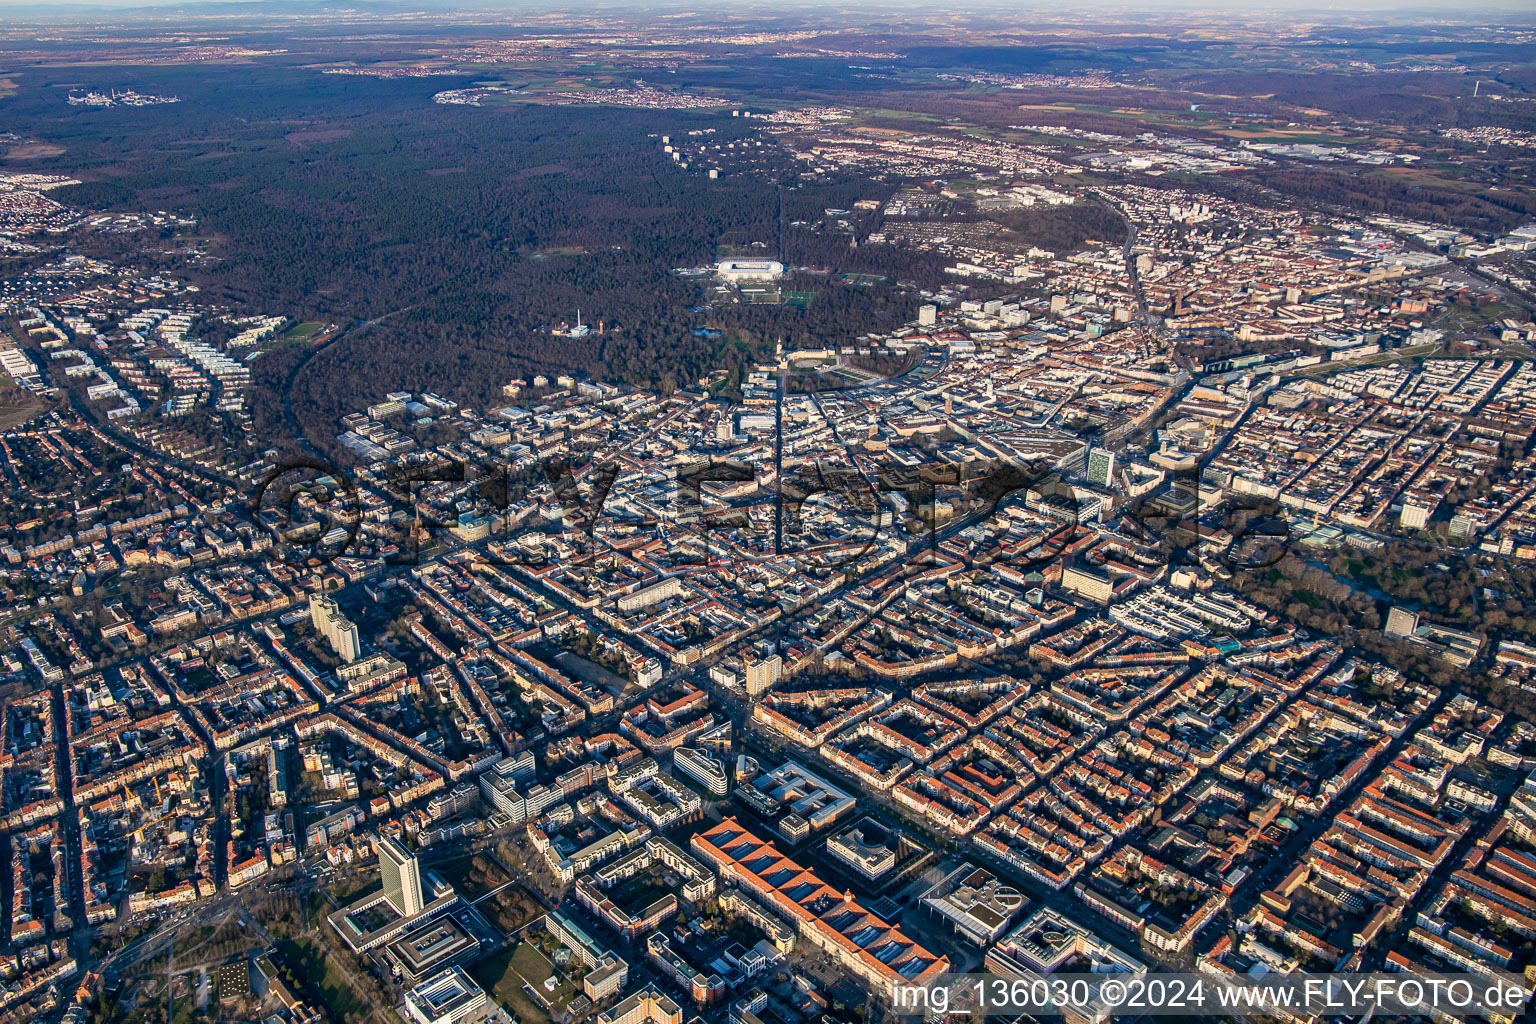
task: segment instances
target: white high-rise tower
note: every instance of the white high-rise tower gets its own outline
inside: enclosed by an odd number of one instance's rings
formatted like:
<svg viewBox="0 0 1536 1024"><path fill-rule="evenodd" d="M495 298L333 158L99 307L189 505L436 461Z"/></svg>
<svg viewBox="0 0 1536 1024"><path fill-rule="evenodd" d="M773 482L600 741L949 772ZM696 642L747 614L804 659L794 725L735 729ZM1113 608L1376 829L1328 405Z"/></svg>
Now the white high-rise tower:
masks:
<svg viewBox="0 0 1536 1024"><path fill-rule="evenodd" d="M398 840L387 836L379 839L378 844L380 870L385 898L402 916L410 916L422 913L424 903L419 864L416 857Z"/></svg>
<svg viewBox="0 0 1536 1024"><path fill-rule="evenodd" d="M1090 483L1103 487L1109 487L1113 480L1115 464L1115 453L1107 449L1095 447L1089 450L1087 469L1087 476Z"/></svg>

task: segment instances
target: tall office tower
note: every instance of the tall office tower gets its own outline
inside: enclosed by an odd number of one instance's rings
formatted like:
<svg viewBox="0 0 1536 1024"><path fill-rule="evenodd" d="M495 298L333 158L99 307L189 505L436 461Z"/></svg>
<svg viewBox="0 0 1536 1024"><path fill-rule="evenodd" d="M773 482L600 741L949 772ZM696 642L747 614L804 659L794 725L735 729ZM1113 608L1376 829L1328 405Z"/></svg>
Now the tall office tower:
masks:
<svg viewBox="0 0 1536 1024"><path fill-rule="evenodd" d="M1095 447L1090 450L1088 458L1087 475L1089 482L1098 486L1109 487L1113 479L1115 464L1115 453L1111 450Z"/></svg>
<svg viewBox="0 0 1536 1024"><path fill-rule="evenodd" d="M424 903L419 864L416 857L399 841L391 837L382 837L378 842L379 860L384 896L397 912L404 916L419 914L424 909Z"/></svg>
<svg viewBox="0 0 1536 1024"><path fill-rule="evenodd" d="M931 304L924 304L919 307L918 314L918 323L922 326L930 326L936 323L937 306Z"/></svg>

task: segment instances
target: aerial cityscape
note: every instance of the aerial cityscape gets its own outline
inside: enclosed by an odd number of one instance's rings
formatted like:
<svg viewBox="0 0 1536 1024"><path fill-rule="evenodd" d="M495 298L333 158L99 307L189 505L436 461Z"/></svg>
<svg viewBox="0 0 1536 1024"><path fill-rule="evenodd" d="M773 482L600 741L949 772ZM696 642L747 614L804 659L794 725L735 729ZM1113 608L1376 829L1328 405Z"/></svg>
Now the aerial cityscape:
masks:
<svg viewBox="0 0 1536 1024"><path fill-rule="evenodd" d="M1190 3L1094 4L432 4L0 4L0 885L0 1021L57 1024L872 1024L885 1020L1404 1019L1518 1021L1536 987L1536 8L1348 3L1318 10ZM1467 978L1511 994L1465 1015L1265 1002L1255 1011L1179 997L1317 977Z"/></svg>

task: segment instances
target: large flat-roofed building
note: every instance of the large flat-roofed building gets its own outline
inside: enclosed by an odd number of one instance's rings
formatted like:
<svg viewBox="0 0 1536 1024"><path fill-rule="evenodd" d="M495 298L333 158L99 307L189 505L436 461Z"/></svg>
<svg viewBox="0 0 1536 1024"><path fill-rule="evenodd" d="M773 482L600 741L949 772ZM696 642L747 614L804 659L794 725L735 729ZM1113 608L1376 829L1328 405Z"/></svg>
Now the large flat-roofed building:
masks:
<svg viewBox="0 0 1536 1024"><path fill-rule="evenodd" d="M449 967L458 965L473 959L481 945L479 939L472 935L452 916L443 916L421 927L410 930L384 947L385 958L411 983L436 974Z"/></svg>
<svg viewBox="0 0 1536 1024"><path fill-rule="evenodd" d="M981 946L994 942L1005 932L1011 922L1023 909L1027 900L1018 890L1004 883L985 868L967 863L951 872L924 893L920 902L925 908L948 923L960 935Z"/></svg>
<svg viewBox="0 0 1536 1024"><path fill-rule="evenodd" d="M348 806L327 816L319 821L310 823L306 831L306 845L312 848L323 847L352 832L365 821L364 812L358 806Z"/></svg>
<svg viewBox="0 0 1536 1024"><path fill-rule="evenodd" d="M684 592L683 582L673 576L632 593L619 597L616 604L619 611L626 614L641 609L647 608Z"/></svg>
<svg viewBox="0 0 1536 1024"><path fill-rule="evenodd" d="M897 863L896 839L891 832L866 816L827 840L827 850L833 857L867 881L873 882L882 878L895 868Z"/></svg>
<svg viewBox="0 0 1536 1024"><path fill-rule="evenodd" d="M673 770L682 778L702 786L710 796L725 797L728 787L728 779L724 762L701 750L685 747L673 751Z"/></svg>
<svg viewBox="0 0 1536 1024"><path fill-rule="evenodd" d="M653 986L649 986L624 999L608 1010L597 1014L598 1024L681 1024L682 1012L677 1003Z"/></svg>
<svg viewBox="0 0 1536 1024"><path fill-rule="evenodd" d="M403 663L384 652L377 652L366 657L338 666L335 672L338 679L347 684L349 690L360 691L379 684L404 677L407 673L407 668Z"/></svg>
<svg viewBox="0 0 1536 1024"><path fill-rule="evenodd" d="M347 943L352 950L360 954L396 939L412 927L417 927L456 907L460 900L451 888L425 906L419 914L406 916L400 915L381 892L374 892L330 914L327 918L329 924Z"/></svg>
<svg viewBox="0 0 1536 1024"><path fill-rule="evenodd" d="M429 978L407 992L404 1003L409 1018L419 1024L458 1024L484 1015L489 1005L486 993L460 968L452 967Z"/></svg>
<svg viewBox="0 0 1536 1024"><path fill-rule="evenodd" d="M602 956L583 978L583 992L591 1000L598 1001L620 993L628 979L628 963L610 952Z"/></svg>
<svg viewBox="0 0 1536 1024"><path fill-rule="evenodd" d="M780 832L792 842L800 842L812 832L829 826L856 807L855 799L849 794L807 770L796 761L789 761L737 788L737 795L761 813L770 815L782 811L787 812L778 824Z"/></svg>
<svg viewBox="0 0 1536 1024"><path fill-rule="evenodd" d="M250 961L242 959L235 962L220 965L216 973L217 989L221 1003L234 1003L252 992L250 972Z"/></svg>
<svg viewBox="0 0 1536 1024"><path fill-rule="evenodd" d="M1078 567L1067 567L1062 570L1061 583L1063 588L1088 599L1103 604L1108 603L1113 594L1113 584L1106 574L1092 570Z"/></svg>
<svg viewBox="0 0 1536 1024"><path fill-rule="evenodd" d="M418 930L459 906L459 899L451 886L438 882L434 884L431 902L427 901L423 891L419 863L410 851L391 837L382 837L378 843L382 889L367 894L328 915L327 920L353 951L360 954L394 941L413 929Z"/></svg>
<svg viewBox="0 0 1536 1024"><path fill-rule="evenodd" d="M1146 965L1118 949L1088 929L1050 907L1043 907L1000 941L986 958L987 969L1013 977L1027 976L1028 972L1047 974L1068 970L1110 974L1145 974Z"/></svg>
<svg viewBox="0 0 1536 1024"><path fill-rule="evenodd" d="M583 990L590 999L597 1000L621 992L628 979L629 970L628 963L608 949L606 944L593 937L592 930L564 910L556 909L548 913L544 920L545 927L561 944L570 949L577 962L586 966L589 970L583 981Z"/></svg>
<svg viewBox="0 0 1536 1024"><path fill-rule="evenodd" d="M729 282L748 281L762 281L775 280L784 273L784 266L780 261L765 259L739 259L732 258L720 260L716 266L717 277Z"/></svg>
<svg viewBox="0 0 1536 1024"><path fill-rule="evenodd" d="M535 764L532 752L526 750L520 754L502 759L492 766L490 770L480 775L478 781L479 790L486 803L507 815L514 824L538 817L546 807L557 802L562 794L558 788L538 785L535 780Z"/></svg>
<svg viewBox="0 0 1536 1024"><path fill-rule="evenodd" d="M547 913L544 922L547 930L563 945L570 949L578 962L590 967L608 952L606 945L595 938L589 928L562 910L557 909Z"/></svg>
<svg viewBox="0 0 1536 1024"><path fill-rule="evenodd" d="M950 970L949 958L932 953L858 904L849 893L839 892L766 841L752 834L734 818L726 818L707 832L695 835L690 842L694 852L721 875L722 881L738 885L776 914L791 922L805 941L824 951L846 970L881 992L895 984L926 981Z"/></svg>
<svg viewBox="0 0 1536 1024"><path fill-rule="evenodd" d="M1147 966L1056 910L1043 907L997 942L985 955L985 969L1008 978L1031 982L1058 973L1101 975L1106 980L1117 976L1123 980L1146 975ZM1114 1006L1099 997L1100 982L1095 982L1089 999L1068 1009L1064 1016L1068 1024L1103 1024L1113 1018Z"/></svg>
<svg viewBox="0 0 1536 1024"><path fill-rule="evenodd" d="M717 1002L724 994L727 988L725 980L720 974L710 970L698 968L676 949L665 934L655 932L646 939L644 947L651 962L678 986L689 993L695 1003L705 1005Z"/></svg>
<svg viewBox="0 0 1536 1024"><path fill-rule="evenodd" d="M285 980L269 954L264 952L252 961L253 969L250 973L251 992L258 997L270 998L282 1007L293 1021L317 1021L321 1019L319 1011L304 1001Z"/></svg>

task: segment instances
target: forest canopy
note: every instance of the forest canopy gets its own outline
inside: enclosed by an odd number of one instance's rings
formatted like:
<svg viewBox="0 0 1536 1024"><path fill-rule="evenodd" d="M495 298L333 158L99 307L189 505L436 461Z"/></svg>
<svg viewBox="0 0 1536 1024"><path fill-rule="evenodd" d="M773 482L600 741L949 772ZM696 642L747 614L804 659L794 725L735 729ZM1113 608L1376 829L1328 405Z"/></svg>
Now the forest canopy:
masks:
<svg viewBox="0 0 1536 1024"><path fill-rule="evenodd" d="M688 386L722 361L745 363L758 345L847 339L910 319L915 303L886 284L869 290L840 287L826 274L787 285L816 291L810 307L738 306L693 313L705 300L702 287L671 269L710 263L722 253L755 245L778 249L787 263L838 271L940 279L942 260L892 247L860 247L783 221L869 195L869 185L851 181L802 183L790 172L778 183L748 174L711 179L679 168L660 151L660 136L705 127L725 137L744 129L725 112L526 105L493 109L435 104L431 93L458 83L453 78L367 82L303 72L304 122L291 120L294 70L263 69L242 80L231 70L213 70L195 89L209 101L122 113L132 130L108 133L77 117L49 127L50 138L64 136L82 184L58 190L60 200L93 209L167 209L195 219L212 258L188 271L210 299L238 308L351 325L338 341L316 355L280 350L256 361L252 412L264 430L278 426L291 388L291 411L312 441L334 432L338 415L377 399L377 380L408 389L437 391L481 406L496 399L507 379L539 372L572 371L666 389ZM577 339L553 335L550 326L574 319L578 310L604 332ZM165 68L163 90L176 91L178 71Z"/></svg>

